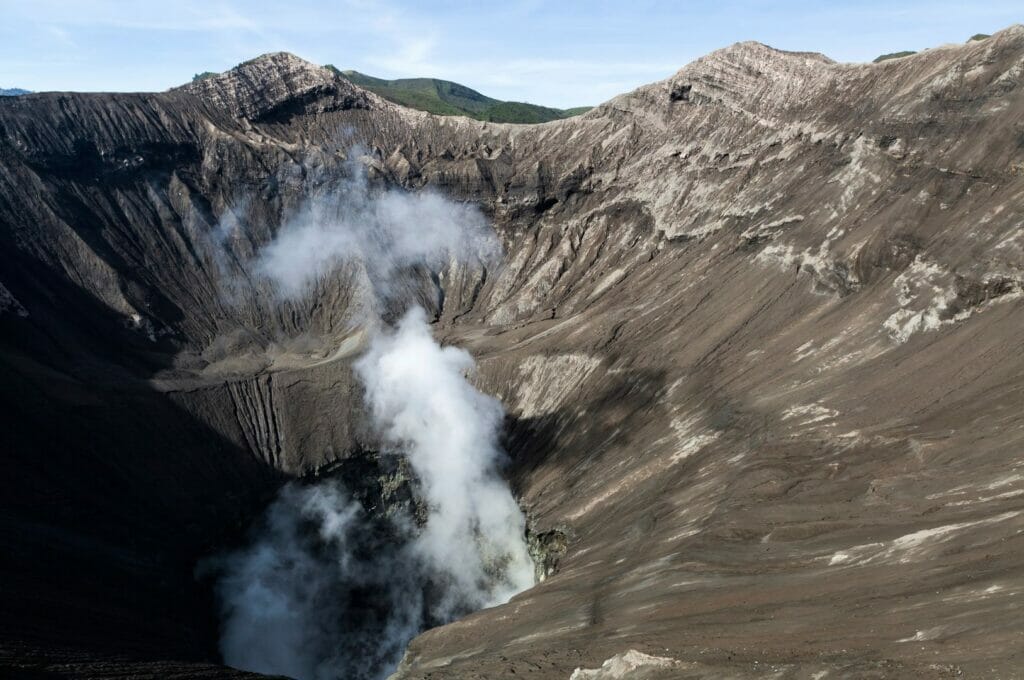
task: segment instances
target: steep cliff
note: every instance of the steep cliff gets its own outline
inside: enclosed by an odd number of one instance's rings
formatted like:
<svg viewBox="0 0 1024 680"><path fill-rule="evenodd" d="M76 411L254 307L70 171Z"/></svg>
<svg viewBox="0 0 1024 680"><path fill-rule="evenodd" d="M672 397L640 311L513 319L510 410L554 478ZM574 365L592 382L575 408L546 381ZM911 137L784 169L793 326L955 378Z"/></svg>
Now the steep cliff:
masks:
<svg viewBox="0 0 1024 680"><path fill-rule="evenodd" d="M0 395L5 412L4 509L2 664L44 671L214 674L216 623L192 572L195 558L234 536L281 482L373 446L349 364L364 344L352 311L364 282L350 266L319 282L316 295L279 302L256 280L237 290L247 262L300 206L364 168L372 185L427 189L481 206L506 250L501 266L409 270L378 311L387 319L412 299L434 314L437 337L468 348L481 364L477 382L507 406L512 480L555 573L511 603L425 633L412 643L398 677L568 677L577 668L640 666L652 677L954 676L960 672L1012 674L1018 667L1021 629L1024 360L1020 353L1024 283L1024 27L1014 26L987 39L870 65L837 64L818 54L782 52L753 42L734 45L578 117L532 126L502 125L406 110L289 54L269 54L213 77L161 94L101 95L46 93L0 99Z"/></svg>

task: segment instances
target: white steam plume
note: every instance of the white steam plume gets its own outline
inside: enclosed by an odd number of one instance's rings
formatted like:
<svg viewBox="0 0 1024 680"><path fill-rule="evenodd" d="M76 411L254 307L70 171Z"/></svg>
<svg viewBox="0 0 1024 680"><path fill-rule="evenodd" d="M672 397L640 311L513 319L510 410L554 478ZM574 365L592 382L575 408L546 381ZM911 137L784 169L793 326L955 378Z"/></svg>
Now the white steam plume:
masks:
<svg viewBox="0 0 1024 680"><path fill-rule="evenodd" d="M313 284L332 273L341 263L358 262L365 270L376 293L387 295L396 275L402 269L421 264L437 271L453 257L463 260L488 262L500 256L500 247L485 218L475 206L456 203L429 191L412 193L396 190L372 190L362 165L352 163L352 178L316 197L281 227L275 239L262 249L255 264L256 273L271 281L280 295L287 299L299 298L310 292Z"/></svg>
<svg viewBox="0 0 1024 680"><path fill-rule="evenodd" d="M477 391L465 377L475 364L464 349L439 346L431 335L423 310L417 307L406 313L394 333L378 335L365 356L356 363L356 370L365 387L370 413L390 443L404 451L422 486L423 495L430 513L423 531L413 542L413 547L434 572L449 583L435 615L445 620L465 611L503 602L533 584L533 565L524 542L525 520L507 485L498 474L498 465L504 456L497 442L504 413L499 401Z"/></svg>
<svg viewBox="0 0 1024 680"><path fill-rule="evenodd" d="M287 485L262 518L255 541L247 548L215 560L211 566L223 573L217 587L223 610L221 648L225 663L243 669L307 680L380 679L396 664L409 640L423 628L424 584L417 564L408 558L408 545L400 540L409 527L386 526L369 518L338 484L327 481L313 486Z"/></svg>

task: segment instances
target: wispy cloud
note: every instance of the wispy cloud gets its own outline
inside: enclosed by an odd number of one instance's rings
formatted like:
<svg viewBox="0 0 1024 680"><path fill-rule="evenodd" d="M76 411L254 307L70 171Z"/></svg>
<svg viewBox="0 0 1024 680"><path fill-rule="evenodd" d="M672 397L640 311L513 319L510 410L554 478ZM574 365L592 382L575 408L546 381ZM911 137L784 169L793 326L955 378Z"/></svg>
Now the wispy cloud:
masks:
<svg viewBox="0 0 1024 680"><path fill-rule="evenodd" d="M77 46L70 33L65 29L56 25L51 24L45 26L45 30L52 39L65 46L70 47L75 47Z"/></svg>

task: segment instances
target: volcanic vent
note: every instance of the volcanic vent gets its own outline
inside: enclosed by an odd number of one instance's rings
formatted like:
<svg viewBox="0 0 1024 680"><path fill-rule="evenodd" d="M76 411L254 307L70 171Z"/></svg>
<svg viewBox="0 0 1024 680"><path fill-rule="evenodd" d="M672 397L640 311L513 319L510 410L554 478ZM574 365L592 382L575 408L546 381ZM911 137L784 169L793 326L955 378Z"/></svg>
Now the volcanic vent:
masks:
<svg viewBox="0 0 1024 680"><path fill-rule="evenodd" d="M387 440L405 452L372 456L370 465L359 465L359 475L330 475L314 484L288 484L257 526L249 547L212 561L209 567L219 573L218 592L224 616L221 649L226 663L239 668L299 678L381 678L395 668L408 642L424 628L443 624L482 607L501 604L533 583L534 567L526 547L524 518L496 469L502 455L496 444L503 411L496 401L473 390L462 373L473 365L467 353L433 342L422 309L416 307L402 319L394 333L380 336L356 365L374 418ZM362 491L354 501L348 485Z"/></svg>

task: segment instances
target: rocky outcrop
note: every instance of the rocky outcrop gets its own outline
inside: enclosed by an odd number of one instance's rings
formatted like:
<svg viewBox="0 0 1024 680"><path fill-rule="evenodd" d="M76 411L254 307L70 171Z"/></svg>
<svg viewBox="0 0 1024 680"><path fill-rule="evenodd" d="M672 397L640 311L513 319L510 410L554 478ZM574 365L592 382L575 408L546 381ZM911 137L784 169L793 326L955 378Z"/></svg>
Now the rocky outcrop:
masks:
<svg viewBox="0 0 1024 680"><path fill-rule="evenodd" d="M509 604L423 634L410 646L399 677L490 677L532 671L537 677L604 676L637 659L659 658L698 677L827 674L849 677L1015 673L1021 589L1020 401L1024 367L1018 348L1024 289L1023 174L1024 29L1018 25L986 39L871 65L836 64L824 57L744 43L707 55L661 82L624 94L579 117L526 127L435 117L391 104L291 55L275 54L167 93L131 95L35 94L0 100L0 396L11 424L4 473L5 520L15 530L3 563L4 598L20 616L3 630L8 660L29 644L42 658L117 659L121 669L159 659L211 662L214 625L189 560L231 537L280 481L373 448L349 365L363 343L349 315L362 281L350 267L323 281L310 299L272 304L258 282L227 303L244 263L304 201L348 177L355 160L378 186L430 189L480 206L492 220L506 251L501 267L406 272L395 307L414 297L435 316L437 336L470 349L480 364L478 383L507 404L511 479L529 514L538 549L557 558L544 581ZM163 612L144 629L133 622L152 610Z"/></svg>
<svg viewBox="0 0 1024 680"><path fill-rule="evenodd" d="M258 123L285 122L298 115L316 115L331 111L343 111L355 108L369 109L372 95L354 86L345 86L348 81L338 78L328 69L312 67L308 62L288 53L274 53L246 62L227 72L198 80L180 89L205 101L222 111L232 113L239 119Z"/></svg>

